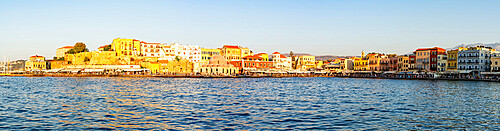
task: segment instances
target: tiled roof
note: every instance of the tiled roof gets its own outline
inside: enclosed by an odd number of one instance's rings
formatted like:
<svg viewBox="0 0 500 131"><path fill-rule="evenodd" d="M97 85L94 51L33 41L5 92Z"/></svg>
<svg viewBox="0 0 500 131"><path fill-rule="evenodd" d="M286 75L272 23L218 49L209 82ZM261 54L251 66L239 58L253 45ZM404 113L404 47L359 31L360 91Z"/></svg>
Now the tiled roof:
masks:
<svg viewBox="0 0 500 131"><path fill-rule="evenodd" d="M225 45L223 46L226 48L241 48L239 46Z"/></svg>
<svg viewBox="0 0 500 131"><path fill-rule="evenodd" d="M69 48L74 48L74 46L65 46L58 49Z"/></svg>
<svg viewBox="0 0 500 131"><path fill-rule="evenodd" d="M29 58L34 57L42 57L44 56L34 55L36 56L32 56Z"/></svg>

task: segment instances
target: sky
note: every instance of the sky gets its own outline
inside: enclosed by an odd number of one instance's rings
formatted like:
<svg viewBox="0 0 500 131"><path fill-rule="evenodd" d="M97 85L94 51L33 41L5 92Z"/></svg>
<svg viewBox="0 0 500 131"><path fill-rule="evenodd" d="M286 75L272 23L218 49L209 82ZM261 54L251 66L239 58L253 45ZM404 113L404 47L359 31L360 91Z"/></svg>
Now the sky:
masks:
<svg viewBox="0 0 500 131"><path fill-rule="evenodd" d="M10 60L25 59L33 55L41 55L51 59L55 54L57 48L69 45L73 45L77 42L84 42L90 50L96 50L99 46L110 44L114 38L132 38L147 42L171 43L176 42L181 44L196 45L207 48L217 48L226 45L238 45L249 48L256 53L272 53L276 51L287 53L291 51L316 55L360 55L360 51L404 54L409 53L420 47L432 47L436 46L446 48L453 47L460 44L477 43L491 43L500 42L500 1L442 0L379 0L261 0L246 1L242 0L177 0L173 1L139 0L134 1L122 0L45 0L41 1L17 0L0 0L0 55L5 54Z"/></svg>

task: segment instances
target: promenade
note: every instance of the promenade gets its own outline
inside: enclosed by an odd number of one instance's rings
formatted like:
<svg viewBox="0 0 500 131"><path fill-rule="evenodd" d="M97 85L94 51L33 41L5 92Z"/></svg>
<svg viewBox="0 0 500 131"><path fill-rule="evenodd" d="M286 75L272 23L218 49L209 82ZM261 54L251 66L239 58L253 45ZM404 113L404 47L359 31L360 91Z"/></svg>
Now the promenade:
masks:
<svg viewBox="0 0 500 131"><path fill-rule="evenodd" d="M385 74L379 73L375 74L357 73L291 73L278 73L274 74L272 73L268 74L260 73L250 73L231 75L210 74L184 73L162 74L135 73L88 73L84 74L80 73L73 74L57 73L40 73L36 74L32 73L27 73L23 74L17 74L3 75L9 77L152 77L175 78L277 78L300 77L327 77L350 78L358 78L381 79L394 79L417 80L441 80L464 81L483 81L500 82L500 76L496 75L471 75L467 74L455 75L444 75L442 74L438 75L433 73L413 74Z"/></svg>

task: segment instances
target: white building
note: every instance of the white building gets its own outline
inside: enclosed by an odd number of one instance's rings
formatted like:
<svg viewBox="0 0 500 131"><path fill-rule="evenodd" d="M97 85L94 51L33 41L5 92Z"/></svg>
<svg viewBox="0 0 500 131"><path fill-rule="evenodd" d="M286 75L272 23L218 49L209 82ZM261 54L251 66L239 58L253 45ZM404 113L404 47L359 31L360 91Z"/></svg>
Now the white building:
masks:
<svg viewBox="0 0 500 131"><path fill-rule="evenodd" d="M478 46L476 47L470 47L466 49L468 50L463 50L458 52L458 70L481 71L479 72L490 71L491 71L491 57L495 50L490 47Z"/></svg>
<svg viewBox="0 0 500 131"><path fill-rule="evenodd" d="M290 70L292 66L291 59L291 57L287 57L283 55L278 52L274 52L272 55L273 65L274 63L275 68L279 69Z"/></svg>
<svg viewBox="0 0 500 131"><path fill-rule="evenodd" d="M201 49L199 46L195 45L183 45L176 43L174 43L169 46L174 50L175 56L181 57L179 58L184 59L186 59L190 61L191 62L197 63L201 62Z"/></svg>
<svg viewBox="0 0 500 131"><path fill-rule="evenodd" d="M159 43L147 43L142 41L140 42L141 46L140 44L141 48L140 47L141 51L140 55L144 56L145 57L162 57L160 56L161 44Z"/></svg>
<svg viewBox="0 0 500 131"><path fill-rule="evenodd" d="M444 72L446 70L447 64L447 54L443 53L439 54L437 56L437 71L440 72Z"/></svg>

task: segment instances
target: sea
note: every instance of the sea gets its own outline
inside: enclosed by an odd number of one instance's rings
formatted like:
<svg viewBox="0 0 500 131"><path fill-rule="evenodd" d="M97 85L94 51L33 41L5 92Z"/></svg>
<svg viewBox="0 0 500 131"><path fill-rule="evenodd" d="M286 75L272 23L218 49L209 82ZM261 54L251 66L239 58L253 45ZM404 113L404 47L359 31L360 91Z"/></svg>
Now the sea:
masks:
<svg viewBox="0 0 500 131"><path fill-rule="evenodd" d="M500 82L433 80L409 80L311 77L289 78L180 78L122 77L0 77L0 130L500 130Z"/></svg>

